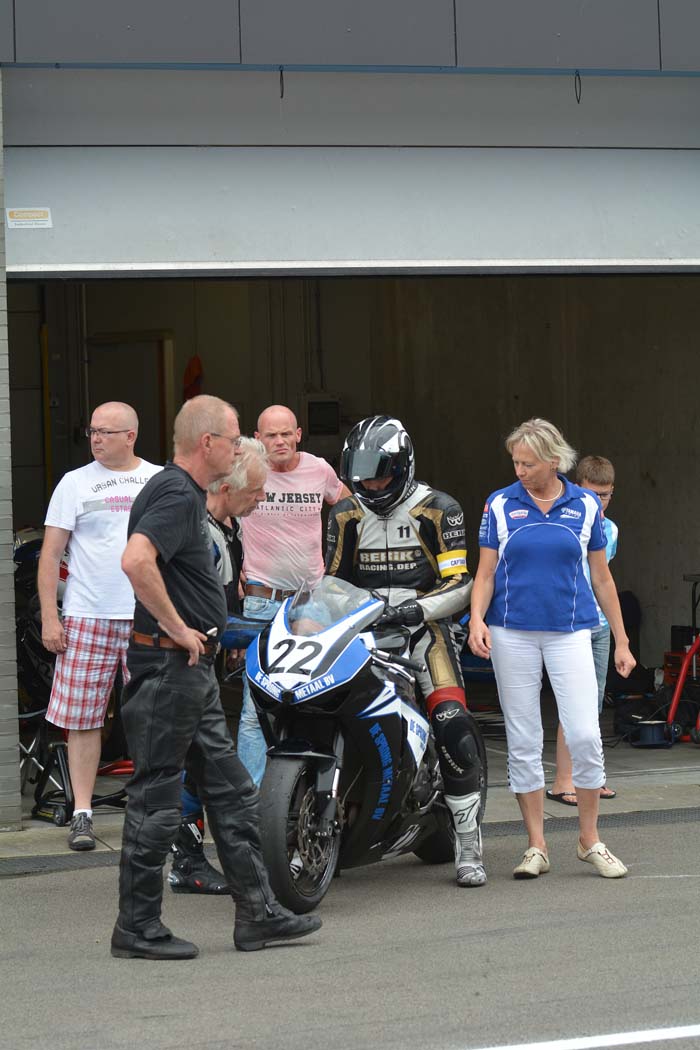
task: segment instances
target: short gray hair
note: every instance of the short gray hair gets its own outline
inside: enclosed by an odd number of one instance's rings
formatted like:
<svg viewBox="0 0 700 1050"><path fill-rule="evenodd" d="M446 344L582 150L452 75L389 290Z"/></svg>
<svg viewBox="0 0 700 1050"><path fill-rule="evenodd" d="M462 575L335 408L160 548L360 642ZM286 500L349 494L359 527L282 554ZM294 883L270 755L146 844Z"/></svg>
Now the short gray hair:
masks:
<svg viewBox="0 0 700 1050"><path fill-rule="evenodd" d="M189 454L195 449L202 435L209 433L222 433L226 425L227 414L230 410L238 419L238 412L233 406L219 398L211 395L198 395L183 404L175 419L173 442L176 454Z"/></svg>
<svg viewBox="0 0 700 1050"><path fill-rule="evenodd" d="M524 422L511 432L505 442L506 449L511 455L515 446L521 443L525 444L540 461L556 460L558 464L558 469L565 473L572 469L577 460L577 453L566 441L562 433L550 422L542 418L533 418Z"/></svg>
<svg viewBox="0 0 700 1050"><path fill-rule="evenodd" d="M207 490L214 495L218 494L223 484L227 484L233 489L238 491L243 489L249 484L248 479L251 468L259 467L262 471L266 472L269 457L263 443L255 438L247 437L241 437L239 451L235 458L233 466L229 475L210 484Z"/></svg>

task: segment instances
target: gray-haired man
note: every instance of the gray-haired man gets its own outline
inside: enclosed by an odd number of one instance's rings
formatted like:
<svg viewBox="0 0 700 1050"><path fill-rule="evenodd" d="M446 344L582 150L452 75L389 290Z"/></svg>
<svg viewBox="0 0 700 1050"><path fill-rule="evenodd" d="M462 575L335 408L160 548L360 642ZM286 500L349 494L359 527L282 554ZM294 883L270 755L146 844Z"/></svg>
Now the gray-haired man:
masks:
<svg viewBox="0 0 700 1050"><path fill-rule="evenodd" d="M250 514L265 497L264 483L267 470L267 454L262 443L253 438L241 437L230 474L209 484L207 496L207 518L213 545L215 563L225 590L229 614L241 613L241 605L238 593L239 577L242 558L236 519ZM182 820L172 847L173 863L167 879L173 892L218 895L230 893L226 879L207 859L204 853L204 814L196 784L185 775L182 792Z"/></svg>

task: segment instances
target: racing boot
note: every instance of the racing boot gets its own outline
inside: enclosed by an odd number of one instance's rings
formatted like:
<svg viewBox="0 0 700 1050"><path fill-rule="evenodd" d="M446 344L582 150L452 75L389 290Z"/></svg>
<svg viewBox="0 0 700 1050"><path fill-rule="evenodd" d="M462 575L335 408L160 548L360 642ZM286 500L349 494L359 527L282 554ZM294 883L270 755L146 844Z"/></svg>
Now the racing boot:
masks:
<svg viewBox="0 0 700 1050"><path fill-rule="evenodd" d="M230 892L224 876L209 863L204 853L203 839L204 833L204 814L200 812L183 819L178 830L175 840L172 845L173 863L167 878L172 891L176 893L225 894Z"/></svg>
<svg viewBox="0 0 700 1050"><path fill-rule="evenodd" d="M481 830L478 821L478 816L481 800L479 791L460 797L445 795L445 801L452 815L455 833L455 860L457 875L457 885L461 887L474 887L484 885L487 879L482 856Z"/></svg>

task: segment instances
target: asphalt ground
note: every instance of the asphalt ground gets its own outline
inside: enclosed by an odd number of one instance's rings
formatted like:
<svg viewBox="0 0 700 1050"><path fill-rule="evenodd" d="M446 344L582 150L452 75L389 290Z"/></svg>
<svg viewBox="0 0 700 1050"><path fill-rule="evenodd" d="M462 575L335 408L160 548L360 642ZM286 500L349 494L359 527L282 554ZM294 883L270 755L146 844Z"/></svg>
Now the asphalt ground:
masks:
<svg viewBox="0 0 700 1050"><path fill-rule="evenodd" d="M653 1046L696 1047L700 1046L700 926L697 809L612 816L605 838L630 867L625 880L603 880L575 857L576 827L564 818L547 829L552 871L536 881L516 882L510 875L523 847L521 830L493 823L484 835L490 882L480 889L457 889L450 866L428 867L411 857L342 873L321 905L324 928L306 940L252 954L236 953L231 940L233 910L229 899L164 894L164 920L179 934L197 941L202 954L195 961L166 963L111 959L108 945L118 897L116 864L5 879L0 882L2 1023L0 1045L8 1050L48 1046L55 1050L110 1050L141 1045L158 1050L212 1050L283 1047L287 1050L350 1050L418 1046L454 1050L586 1037L683 1025L698 1025L698 1038L656 1041Z"/></svg>
<svg viewBox="0 0 700 1050"><path fill-rule="evenodd" d="M229 899L164 894L164 919L177 934L194 939L202 951L198 960L170 964L111 959L108 942L116 911L121 811L96 810L97 851L78 855L66 849L66 829L28 819L25 832L0 834L0 1046L4 1050L49 1046L54 1050L110 1050L134 1045L182 1050L278 1047L293 1050L423 1047L452 1050L510 1046L567 1050L612 1045L700 1048L700 835L700 749L685 743L666 750L645 750L614 743L604 719L608 781L619 797L601 805L601 836L631 869L625 880L603 880L576 858L576 809L547 803L547 835L553 871L537 880L516 883L511 873L525 846L517 806L506 786L504 741L497 711L478 714L487 738L490 780L484 840L489 882L483 889L460 890L454 885L451 865L429 868L410 856L341 874L320 907L324 928L306 940L252 954L236 953L232 945L233 910ZM548 773L553 771L553 721L548 717L545 756Z"/></svg>

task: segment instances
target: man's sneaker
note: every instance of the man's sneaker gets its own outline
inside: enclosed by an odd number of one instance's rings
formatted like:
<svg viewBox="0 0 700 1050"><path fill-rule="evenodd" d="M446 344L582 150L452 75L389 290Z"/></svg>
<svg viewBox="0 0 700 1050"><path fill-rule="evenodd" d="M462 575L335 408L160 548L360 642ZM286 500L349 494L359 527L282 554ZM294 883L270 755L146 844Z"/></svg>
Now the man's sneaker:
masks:
<svg viewBox="0 0 700 1050"><path fill-rule="evenodd" d="M85 813L81 812L72 817L68 839L68 845L72 850L83 851L95 849L96 842L91 818Z"/></svg>

